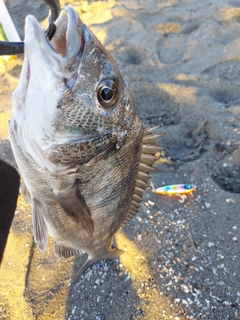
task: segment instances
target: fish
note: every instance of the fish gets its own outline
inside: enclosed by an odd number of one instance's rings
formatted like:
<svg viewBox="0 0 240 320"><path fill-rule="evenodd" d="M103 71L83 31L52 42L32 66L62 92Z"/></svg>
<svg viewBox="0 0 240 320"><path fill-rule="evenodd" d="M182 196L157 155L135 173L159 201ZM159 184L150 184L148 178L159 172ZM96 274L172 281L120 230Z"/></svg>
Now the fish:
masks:
<svg viewBox="0 0 240 320"><path fill-rule="evenodd" d="M116 258L123 252L113 245L114 236L119 229L124 227L132 217L137 214L144 192L149 186L148 181L156 159L155 154L161 149L157 142L162 134L156 127L143 127L134 99L113 58L92 32L82 21L75 10L67 5L55 22L56 31L51 40L47 38L41 26L33 16L27 15L25 27L25 52L24 61L18 85L12 96L12 113L9 123L10 140L15 158L22 177L21 192L25 201L32 205L32 219L34 238L40 251L45 252L49 235L54 239L55 253L58 258L87 254L87 259L81 267L79 274L97 260Z"/></svg>

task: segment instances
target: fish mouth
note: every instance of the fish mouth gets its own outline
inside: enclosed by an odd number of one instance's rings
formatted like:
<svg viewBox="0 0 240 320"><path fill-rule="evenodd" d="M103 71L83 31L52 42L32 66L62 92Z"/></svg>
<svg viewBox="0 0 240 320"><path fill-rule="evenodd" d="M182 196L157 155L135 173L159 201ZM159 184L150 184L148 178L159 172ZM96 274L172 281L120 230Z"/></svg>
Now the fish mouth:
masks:
<svg viewBox="0 0 240 320"><path fill-rule="evenodd" d="M25 40L25 52L27 56L31 56L31 53L36 53L37 50L41 51L42 55L49 55L48 64L52 68L57 60L61 66L61 71L70 72L74 69L76 70L84 50L85 44L85 36L87 27L83 23L74 9L68 6L66 6L58 18L55 23L57 29L50 42L44 31L36 19L30 15L26 17ZM55 60L55 62L49 60Z"/></svg>
<svg viewBox="0 0 240 320"><path fill-rule="evenodd" d="M56 21L55 24L57 28L55 33L53 37L49 43L53 50L58 54L63 57L68 58L76 54L82 54L84 47L85 42L84 35L84 25L83 23L74 9L68 6L63 10L63 11Z"/></svg>
<svg viewBox="0 0 240 320"><path fill-rule="evenodd" d="M48 39L44 30L33 15L26 16L24 50L25 54L24 61L18 85L13 93L12 100L13 104L12 106L13 114L16 119L31 119L31 117L38 121L38 127L44 127L45 135L53 140L57 139L56 134L53 128L53 124L58 114L56 110L59 101L65 93L65 89L71 89L75 86L78 74L79 66L81 62L87 42L92 42L91 33L85 24L83 24L76 11L72 7L66 6L58 18L55 22L57 28L55 33L51 40Z"/></svg>

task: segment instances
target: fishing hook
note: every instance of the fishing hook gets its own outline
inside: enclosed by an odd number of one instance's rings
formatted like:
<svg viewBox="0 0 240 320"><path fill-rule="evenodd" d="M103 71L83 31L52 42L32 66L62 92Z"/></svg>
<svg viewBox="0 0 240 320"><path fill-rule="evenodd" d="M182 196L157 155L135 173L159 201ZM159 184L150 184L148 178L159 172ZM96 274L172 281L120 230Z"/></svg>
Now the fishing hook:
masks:
<svg viewBox="0 0 240 320"><path fill-rule="evenodd" d="M59 2L58 0L43 0L47 5L49 7L50 13L48 20L49 20L49 25L45 32L48 39L50 41L54 35L56 31L56 26L53 21L55 21L57 18L59 14L60 9ZM12 55L24 53L24 41L20 42L16 42L0 41L0 55Z"/></svg>

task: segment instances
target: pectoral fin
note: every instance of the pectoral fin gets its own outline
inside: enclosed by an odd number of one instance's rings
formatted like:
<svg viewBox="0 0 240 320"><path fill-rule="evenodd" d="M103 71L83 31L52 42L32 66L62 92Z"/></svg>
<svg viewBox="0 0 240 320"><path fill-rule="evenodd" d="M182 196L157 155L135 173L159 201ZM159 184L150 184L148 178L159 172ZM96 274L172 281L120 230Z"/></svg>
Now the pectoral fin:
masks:
<svg viewBox="0 0 240 320"><path fill-rule="evenodd" d="M70 189L61 191L54 192L54 194L58 202L64 210L66 214L74 219L78 222L81 223L82 226L88 233L90 237L93 233L94 228L93 221L91 215L90 209L87 205L85 200L79 189L77 180L74 184Z"/></svg>

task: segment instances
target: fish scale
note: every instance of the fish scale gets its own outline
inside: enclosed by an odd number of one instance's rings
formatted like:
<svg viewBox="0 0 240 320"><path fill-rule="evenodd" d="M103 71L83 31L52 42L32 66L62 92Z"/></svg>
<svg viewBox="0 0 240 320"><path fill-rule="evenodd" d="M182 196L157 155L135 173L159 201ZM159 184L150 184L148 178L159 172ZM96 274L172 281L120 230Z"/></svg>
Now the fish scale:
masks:
<svg viewBox="0 0 240 320"><path fill-rule="evenodd" d="M32 205L32 215L34 238L40 250L45 252L49 235L54 238L56 255L60 258L80 254L87 253L88 257L80 272L99 259L115 258L123 252L112 245L115 233L129 221L138 211L144 192L149 186L148 181L156 159L154 154L161 149L156 144L162 133L155 133L156 127L143 129L134 100L115 62L111 56L90 30L83 23L74 9L66 7L55 23L57 28L56 32L51 40L47 39L42 28L31 15L26 18L25 58L18 86L13 94L12 116L9 122L9 129L12 147L23 180L21 190L24 199Z"/></svg>

